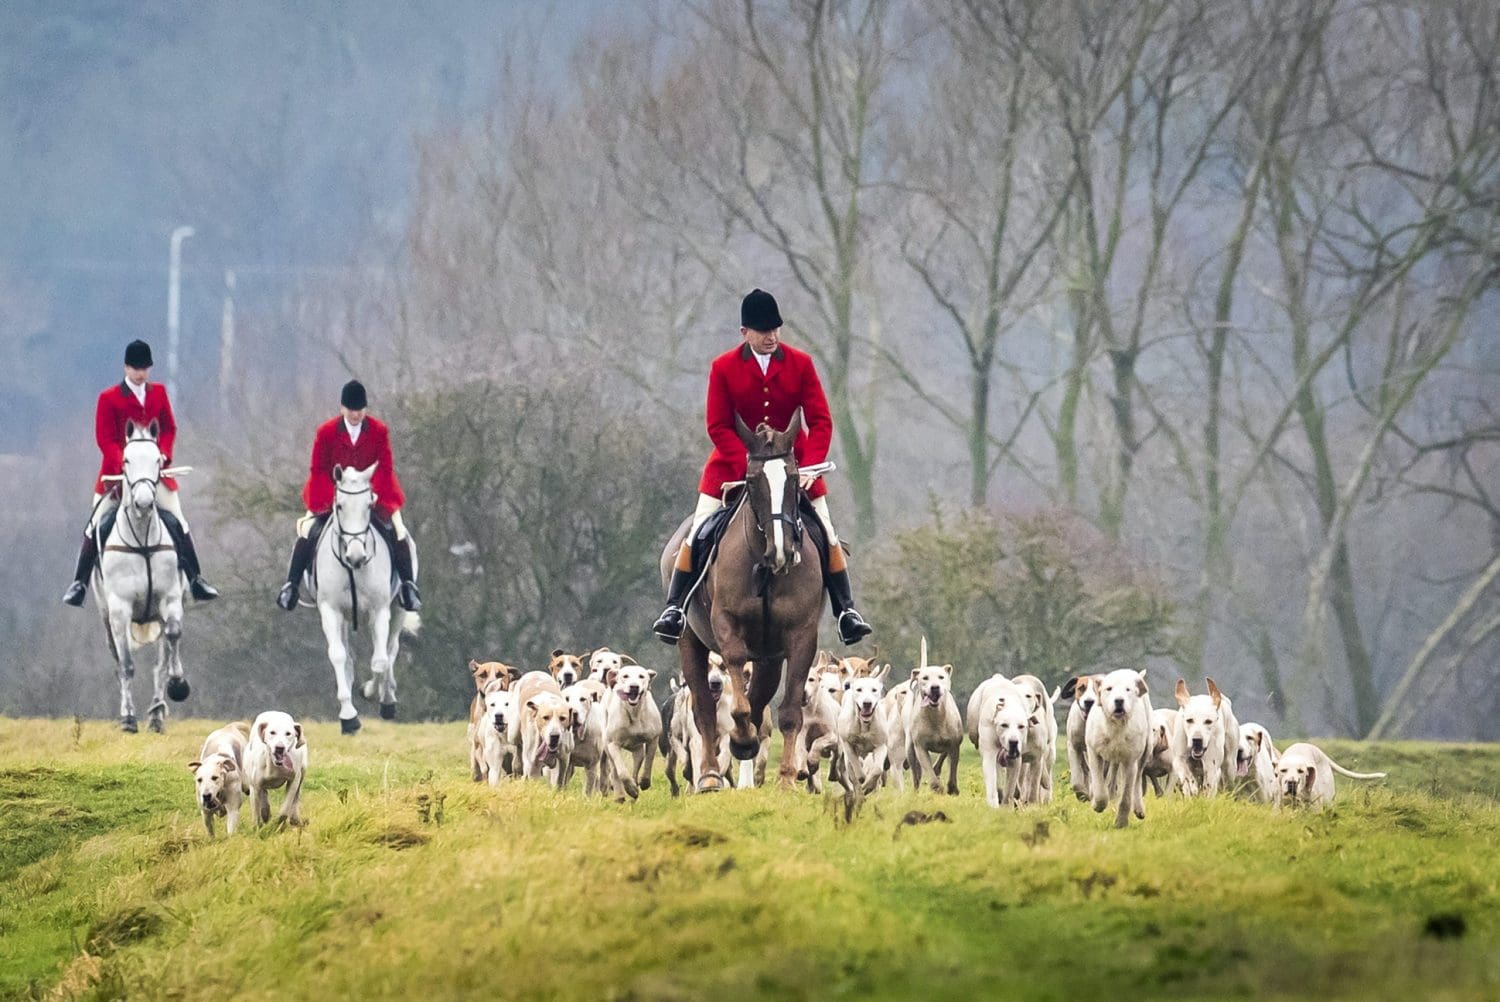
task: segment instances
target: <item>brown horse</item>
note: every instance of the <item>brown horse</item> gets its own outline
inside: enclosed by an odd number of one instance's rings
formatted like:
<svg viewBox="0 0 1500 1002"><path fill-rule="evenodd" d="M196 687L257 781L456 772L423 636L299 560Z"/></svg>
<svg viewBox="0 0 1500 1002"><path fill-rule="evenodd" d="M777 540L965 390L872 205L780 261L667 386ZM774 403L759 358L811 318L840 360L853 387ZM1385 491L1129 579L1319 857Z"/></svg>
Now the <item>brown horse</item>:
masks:
<svg viewBox="0 0 1500 1002"><path fill-rule="evenodd" d="M797 466L792 446L803 421L800 407L785 430L777 431L762 423L753 434L736 415L736 428L748 451L745 498L723 534L714 560L688 606L688 625L679 644L682 674L693 695L694 719L702 736L700 761L693 762L698 791L720 790L724 781L710 752L717 746L714 700L708 689L708 652L716 649L722 657L734 691L730 750L737 760L755 759L764 713L780 685L782 661L787 663L787 691L800 694L817 651L817 633L823 598L822 564L816 545L802 530ZM802 722L801 700L783 699L777 720L785 741L780 768L780 784L790 787L795 779L794 741ZM663 551L661 569L665 586L691 519L681 526ZM743 667L748 660L757 666L747 690Z"/></svg>

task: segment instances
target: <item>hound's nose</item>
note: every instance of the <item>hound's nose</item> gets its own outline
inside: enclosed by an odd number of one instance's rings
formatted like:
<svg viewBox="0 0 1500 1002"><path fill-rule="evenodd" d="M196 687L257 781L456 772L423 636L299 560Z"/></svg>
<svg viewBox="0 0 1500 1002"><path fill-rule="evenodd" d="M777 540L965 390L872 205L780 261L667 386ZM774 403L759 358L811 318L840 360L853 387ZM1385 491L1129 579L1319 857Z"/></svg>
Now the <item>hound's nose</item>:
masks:
<svg viewBox="0 0 1500 1002"><path fill-rule="evenodd" d="M1125 706L1123 699L1115 699L1114 702L1114 707L1116 711L1120 711L1124 710Z"/></svg>
<svg viewBox="0 0 1500 1002"><path fill-rule="evenodd" d="M1196 737L1192 739L1192 749L1196 752L1202 752L1204 745L1204 741L1200 738Z"/></svg>
<svg viewBox="0 0 1500 1002"><path fill-rule="evenodd" d="M548 736L548 744L549 748L556 748L560 742L560 735L556 734L553 734Z"/></svg>
<svg viewBox="0 0 1500 1002"><path fill-rule="evenodd" d="M213 807L213 796L210 794L203 794L202 799L203 805L207 807Z"/></svg>
<svg viewBox="0 0 1500 1002"><path fill-rule="evenodd" d="M1008 741L1009 747L1009 751L1012 756L1018 755L1020 751L1020 746L1019 742L1015 740Z"/></svg>

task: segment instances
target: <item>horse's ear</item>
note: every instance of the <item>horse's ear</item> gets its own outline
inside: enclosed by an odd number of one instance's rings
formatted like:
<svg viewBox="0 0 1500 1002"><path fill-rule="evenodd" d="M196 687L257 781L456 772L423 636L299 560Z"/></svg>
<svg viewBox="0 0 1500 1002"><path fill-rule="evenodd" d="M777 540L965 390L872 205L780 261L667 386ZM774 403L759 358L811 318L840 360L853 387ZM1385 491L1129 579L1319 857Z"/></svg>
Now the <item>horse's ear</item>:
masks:
<svg viewBox="0 0 1500 1002"><path fill-rule="evenodd" d="M735 432L745 445L747 449L753 451L756 445L756 438L750 429L740 417L737 412L734 416Z"/></svg>
<svg viewBox="0 0 1500 1002"><path fill-rule="evenodd" d="M775 439L775 448L777 452L785 451L791 448L802 428L802 409L800 405L793 413L787 427L776 434Z"/></svg>
<svg viewBox="0 0 1500 1002"><path fill-rule="evenodd" d="M341 481L344 470L344 467L340 464L335 463L332 473L332 477L336 483Z"/></svg>
<svg viewBox="0 0 1500 1002"><path fill-rule="evenodd" d="M125 426L125 436L128 441L136 436L137 426L132 419L127 418Z"/></svg>
<svg viewBox="0 0 1500 1002"><path fill-rule="evenodd" d="M146 430L150 438L154 440L159 439L160 426L159 421L153 418L147 427Z"/></svg>

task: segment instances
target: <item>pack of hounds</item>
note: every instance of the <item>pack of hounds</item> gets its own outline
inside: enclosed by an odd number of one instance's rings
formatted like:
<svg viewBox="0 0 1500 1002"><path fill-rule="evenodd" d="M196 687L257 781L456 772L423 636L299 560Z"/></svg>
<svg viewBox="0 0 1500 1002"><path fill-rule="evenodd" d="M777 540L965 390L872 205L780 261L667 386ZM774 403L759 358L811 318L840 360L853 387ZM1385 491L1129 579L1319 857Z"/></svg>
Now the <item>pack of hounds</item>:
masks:
<svg viewBox="0 0 1500 1002"><path fill-rule="evenodd" d="M801 694L803 725L792 746L797 778L811 793L823 792L822 768L841 788L850 813L882 785L929 784L934 791L958 795L958 762L966 741L979 752L986 801L992 808L1050 803L1058 741L1064 741L1071 789L1099 813L1116 804L1116 828L1145 817L1146 785L1159 796L1212 797L1224 792L1271 804L1322 807L1334 801L1334 773L1366 781L1387 774L1349 772L1312 743L1299 742L1278 752L1265 726L1238 722L1231 701L1209 677L1206 693L1192 694L1183 678L1175 683L1176 708L1152 708L1145 673L1129 669L1070 677L1051 693L1036 675L993 676L979 683L962 713L952 689L953 665L929 663L924 637L919 662L901 682L885 690L891 663L820 652ZM561 791L580 770L584 793L626 801L651 788L654 756L661 751L672 796L693 791L692 763L706 756L687 685L673 677L669 696L659 706L651 694L656 672L607 647L580 654L553 650L546 670L524 671L498 661L469 662L474 689L467 730L472 780L493 785L512 779L540 779ZM205 826L212 836L216 816L234 833L242 798L251 797L256 824L270 820L268 791L286 787L280 818L298 825L300 793L308 765L302 726L286 713L271 711L210 733L192 769ZM764 784L772 724L767 714L756 759L734 763L730 753L732 685L722 658L710 653L708 688L716 702L719 772L738 788ZM1068 702L1065 729L1057 725L1058 702Z"/></svg>

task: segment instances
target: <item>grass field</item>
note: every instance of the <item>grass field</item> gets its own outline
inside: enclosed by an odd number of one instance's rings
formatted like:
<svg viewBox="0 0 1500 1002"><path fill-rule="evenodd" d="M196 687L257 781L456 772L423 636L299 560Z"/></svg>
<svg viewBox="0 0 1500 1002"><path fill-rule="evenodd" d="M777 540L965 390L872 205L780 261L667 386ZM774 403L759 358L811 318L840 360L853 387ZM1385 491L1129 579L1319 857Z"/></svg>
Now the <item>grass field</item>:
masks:
<svg viewBox="0 0 1500 1002"><path fill-rule="evenodd" d="M28 998L576 998L580 999L795 998L1125 998L1500 999L1500 747L1326 743L1341 765L1391 771L1383 785L1340 780L1338 804L1319 815L1229 801L1147 801L1147 820L1122 832L1071 798L1021 812L986 809L971 749L961 774L962 797L878 792L849 826L832 800L771 789L671 800L661 780L634 805L616 805L515 782L495 791L469 783L462 725L369 724L354 740L340 737L336 725L312 724L304 828L206 838L185 767L214 723L174 720L170 736L122 735L108 723L0 719L0 996ZM943 812L947 821L904 823L910 811Z"/></svg>

